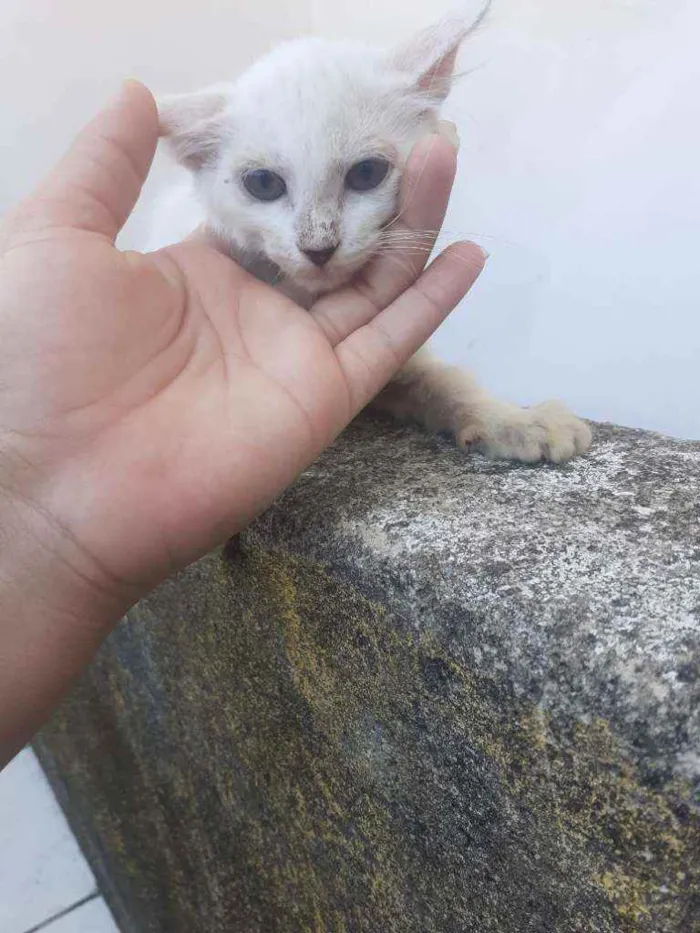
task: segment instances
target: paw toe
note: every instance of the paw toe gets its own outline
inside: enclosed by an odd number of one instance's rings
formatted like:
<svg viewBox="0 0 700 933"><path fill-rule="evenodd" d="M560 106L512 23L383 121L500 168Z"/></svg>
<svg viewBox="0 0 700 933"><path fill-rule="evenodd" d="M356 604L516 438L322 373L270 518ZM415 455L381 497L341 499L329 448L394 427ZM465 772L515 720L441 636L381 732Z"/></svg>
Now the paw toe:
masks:
<svg viewBox="0 0 700 933"><path fill-rule="evenodd" d="M577 454L576 445L573 437L563 431L560 435L552 438L548 441L546 453L546 459L554 463L562 463L568 461Z"/></svg>
<svg viewBox="0 0 700 933"><path fill-rule="evenodd" d="M456 441L458 446L463 447L469 447L481 441L482 433L479 427L474 424L470 424L459 430L456 434Z"/></svg>
<svg viewBox="0 0 700 933"><path fill-rule="evenodd" d="M535 463L544 459L556 463L562 463L586 451L590 445L592 438L590 427L575 416L559 401L548 401L527 409L519 409L514 406L502 406L481 423L468 423L455 432L458 445L462 447L473 447L491 459L509 459L527 463Z"/></svg>
<svg viewBox="0 0 700 933"><path fill-rule="evenodd" d="M545 429L547 435L546 456L551 462L562 463L586 451L590 445L592 437L589 426L574 415L561 403L557 401L550 401L537 406L531 410L537 420Z"/></svg>

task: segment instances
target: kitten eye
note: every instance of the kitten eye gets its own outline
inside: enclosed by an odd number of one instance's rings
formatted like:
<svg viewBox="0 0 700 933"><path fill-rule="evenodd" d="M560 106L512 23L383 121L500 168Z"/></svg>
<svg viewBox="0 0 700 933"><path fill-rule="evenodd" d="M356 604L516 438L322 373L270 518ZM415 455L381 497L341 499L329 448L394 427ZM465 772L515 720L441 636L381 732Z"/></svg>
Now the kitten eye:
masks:
<svg viewBox="0 0 700 933"><path fill-rule="evenodd" d="M345 179L346 186L355 191L362 192L371 190L379 186L386 177L390 167L388 162L378 157L361 161L352 167L348 172Z"/></svg>
<svg viewBox="0 0 700 933"><path fill-rule="evenodd" d="M286 185L284 180L277 174L269 170L263 169L257 169L246 172L243 176L243 184L247 191L255 198L261 201L274 201L283 196L286 191Z"/></svg>

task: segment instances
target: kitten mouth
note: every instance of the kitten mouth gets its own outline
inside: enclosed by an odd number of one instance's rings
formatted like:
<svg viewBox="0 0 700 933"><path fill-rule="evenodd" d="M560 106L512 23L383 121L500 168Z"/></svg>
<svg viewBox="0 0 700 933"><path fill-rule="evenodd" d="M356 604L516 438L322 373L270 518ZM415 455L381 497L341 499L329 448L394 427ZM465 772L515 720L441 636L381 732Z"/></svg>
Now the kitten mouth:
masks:
<svg viewBox="0 0 700 933"><path fill-rule="evenodd" d="M308 290L318 294L334 290L347 282L353 273L345 273L341 270L325 269L308 270L306 269L291 276L299 285Z"/></svg>
<svg viewBox="0 0 700 933"><path fill-rule="evenodd" d="M341 258L333 258L324 266L318 267L311 264L297 265L284 260L277 262L265 255L265 260L273 266L288 280L299 288L308 293L318 296L341 288L349 284L361 269L371 261L376 253L372 250L351 258L346 256Z"/></svg>
<svg viewBox="0 0 700 933"><path fill-rule="evenodd" d="M322 268L306 268L297 271L292 276L301 286L318 293L330 291L338 288L347 283L364 263L336 265L330 263Z"/></svg>
<svg viewBox="0 0 700 933"><path fill-rule="evenodd" d="M308 283L307 287L320 288L325 291L333 290L349 283L360 270L372 260L374 253L369 252L352 258L344 258L340 261L332 259L328 264L321 267L307 267L297 272L296 276L300 282Z"/></svg>

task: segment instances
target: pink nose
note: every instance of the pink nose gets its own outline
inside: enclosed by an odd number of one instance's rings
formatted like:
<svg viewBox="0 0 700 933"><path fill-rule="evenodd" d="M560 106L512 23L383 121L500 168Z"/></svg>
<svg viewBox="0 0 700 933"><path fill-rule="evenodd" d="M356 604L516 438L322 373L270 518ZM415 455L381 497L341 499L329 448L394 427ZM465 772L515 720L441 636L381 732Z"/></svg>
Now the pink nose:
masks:
<svg viewBox="0 0 700 933"><path fill-rule="evenodd" d="M338 244L336 244L330 247L321 249L306 249L302 250L313 264L319 267L326 265L336 251Z"/></svg>

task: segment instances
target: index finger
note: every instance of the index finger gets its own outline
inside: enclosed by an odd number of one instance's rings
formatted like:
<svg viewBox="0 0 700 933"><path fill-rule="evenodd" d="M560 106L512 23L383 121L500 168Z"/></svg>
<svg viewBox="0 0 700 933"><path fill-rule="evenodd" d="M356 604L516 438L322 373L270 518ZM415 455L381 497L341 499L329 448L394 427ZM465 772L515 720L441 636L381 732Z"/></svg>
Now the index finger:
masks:
<svg viewBox="0 0 700 933"><path fill-rule="evenodd" d="M343 340L336 348L336 355L345 375L355 413L365 407L409 358L421 347L469 290L483 269L487 256L484 250L472 243L464 242L450 247L437 257L415 283L384 310L377 314Z"/></svg>

